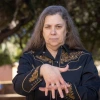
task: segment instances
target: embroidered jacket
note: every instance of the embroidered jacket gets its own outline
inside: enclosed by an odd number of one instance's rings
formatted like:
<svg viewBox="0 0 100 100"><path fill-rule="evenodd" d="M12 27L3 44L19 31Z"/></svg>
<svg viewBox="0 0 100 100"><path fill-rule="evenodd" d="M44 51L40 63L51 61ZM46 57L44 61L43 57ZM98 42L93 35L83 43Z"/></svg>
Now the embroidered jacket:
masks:
<svg viewBox="0 0 100 100"><path fill-rule="evenodd" d="M39 91L39 87L45 87L45 83L44 79L40 77L40 68L42 64L48 64L59 67L65 67L68 63L69 65L69 70L65 72L61 73L61 74L65 81L69 83L72 86L69 88L69 92L67 95L64 91L64 99L60 98L59 94L56 90L56 96L55 100L98 100L98 91L100 82L97 70L93 62L93 60L91 54L86 51L82 50L73 50L69 49L67 45L62 45L64 46L59 47L58 52L55 59L50 53L45 47L42 49L37 51L33 51L25 52L21 57L19 61L18 72L18 73L13 80L14 88L16 92L22 95L25 95L27 100L53 100L52 97L51 92L49 92L48 96L45 96L44 92Z"/></svg>

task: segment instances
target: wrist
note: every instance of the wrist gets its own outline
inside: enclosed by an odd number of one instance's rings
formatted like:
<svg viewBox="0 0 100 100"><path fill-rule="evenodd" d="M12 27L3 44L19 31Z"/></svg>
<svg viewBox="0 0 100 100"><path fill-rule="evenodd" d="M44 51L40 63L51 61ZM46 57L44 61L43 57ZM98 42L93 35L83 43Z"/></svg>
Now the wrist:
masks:
<svg viewBox="0 0 100 100"><path fill-rule="evenodd" d="M46 68L48 64L44 64L40 66L40 77L43 77L43 72L46 70L44 69L46 65Z"/></svg>

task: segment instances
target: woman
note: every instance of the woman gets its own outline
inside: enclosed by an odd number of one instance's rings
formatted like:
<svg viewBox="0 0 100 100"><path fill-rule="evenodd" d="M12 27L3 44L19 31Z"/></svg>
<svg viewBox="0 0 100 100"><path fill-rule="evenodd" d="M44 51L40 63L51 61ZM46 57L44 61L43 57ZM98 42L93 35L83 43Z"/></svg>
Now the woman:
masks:
<svg viewBox="0 0 100 100"><path fill-rule="evenodd" d="M78 35L78 33L72 21L72 20L67 11L64 7L60 6L50 6L46 8L45 8L43 12L41 14L36 24L34 31L30 40L27 46L26 45L25 51L19 60L18 73L13 80L14 88L16 92L22 95L25 95L27 100L53 100L51 99L60 100L98 100L99 79L97 70L93 62L91 54L85 50L82 44Z"/></svg>

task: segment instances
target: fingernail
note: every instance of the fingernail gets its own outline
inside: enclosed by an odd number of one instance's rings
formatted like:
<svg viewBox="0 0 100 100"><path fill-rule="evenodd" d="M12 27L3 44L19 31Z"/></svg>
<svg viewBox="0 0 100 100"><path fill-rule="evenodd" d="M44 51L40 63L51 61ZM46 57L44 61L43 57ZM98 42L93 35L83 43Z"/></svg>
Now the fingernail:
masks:
<svg viewBox="0 0 100 100"><path fill-rule="evenodd" d="M47 93L45 93L45 96L47 96Z"/></svg>
<svg viewBox="0 0 100 100"><path fill-rule="evenodd" d="M68 91L65 92L68 93Z"/></svg>
<svg viewBox="0 0 100 100"><path fill-rule="evenodd" d="M52 98L55 99L55 97Z"/></svg>
<svg viewBox="0 0 100 100"><path fill-rule="evenodd" d="M61 94L61 98L64 98L63 94L62 96Z"/></svg>
<svg viewBox="0 0 100 100"><path fill-rule="evenodd" d="M70 84L67 85L70 87Z"/></svg>

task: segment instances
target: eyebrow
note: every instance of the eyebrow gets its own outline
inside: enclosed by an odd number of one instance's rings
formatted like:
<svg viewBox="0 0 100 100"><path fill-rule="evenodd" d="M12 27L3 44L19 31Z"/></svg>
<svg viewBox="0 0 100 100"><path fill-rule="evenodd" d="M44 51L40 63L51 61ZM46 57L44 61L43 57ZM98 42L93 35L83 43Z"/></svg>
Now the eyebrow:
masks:
<svg viewBox="0 0 100 100"><path fill-rule="evenodd" d="M46 26L51 25L49 24L43 24ZM55 25L64 25L60 23L58 24Z"/></svg>

